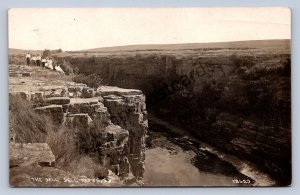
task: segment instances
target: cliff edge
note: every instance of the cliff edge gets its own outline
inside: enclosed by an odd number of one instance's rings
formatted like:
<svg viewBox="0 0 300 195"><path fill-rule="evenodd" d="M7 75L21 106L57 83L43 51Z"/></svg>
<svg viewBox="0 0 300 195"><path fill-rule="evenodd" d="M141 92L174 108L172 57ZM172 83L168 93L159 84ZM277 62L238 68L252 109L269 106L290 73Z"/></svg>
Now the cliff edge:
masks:
<svg viewBox="0 0 300 195"><path fill-rule="evenodd" d="M87 87L86 85L69 81L60 73L47 70L37 67L9 65L9 96L22 99L31 103L34 110L37 114L43 114L49 116L57 126L64 126L72 130L78 141L77 147L79 151L95 159L99 165L103 166L109 170L109 175L107 179L113 178L112 180L116 181L116 176L119 180L119 185L139 183L143 180L145 152L145 146L144 141L148 125L145 101L145 97L142 91L133 89L126 89L110 86L101 86L96 89ZM49 173L49 178L55 179L62 179L62 182L56 182L55 186L70 186L84 184L84 186L105 185L101 182L95 183L69 182L63 182L64 174L68 177L73 174L57 167L55 161L57 157L53 155L47 143L18 143L17 133L10 129L10 182L12 186L36 186L37 182L44 183L36 179L36 181L31 178L42 178L30 174L39 169L43 177L47 179L47 173ZM43 152L46 160L51 158L51 162L40 162L40 157ZM16 182L16 178L23 176L28 183ZM81 175L78 179L85 179ZM56 175L59 177L53 178L52 175ZM93 178L95 182L97 178Z"/></svg>

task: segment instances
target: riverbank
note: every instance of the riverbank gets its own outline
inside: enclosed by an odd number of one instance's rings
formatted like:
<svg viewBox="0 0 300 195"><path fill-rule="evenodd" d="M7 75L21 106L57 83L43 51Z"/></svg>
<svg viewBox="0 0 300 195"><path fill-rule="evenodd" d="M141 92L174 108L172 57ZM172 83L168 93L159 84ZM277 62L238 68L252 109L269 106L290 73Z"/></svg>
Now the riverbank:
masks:
<svg viewBox="0 0 300 195"><path fill-rule="evenodd" d="M150 114L148 115L149 125L148 135L146 139L146 157L145 161L146 167L144 179L145 186L231 186L272 186L276 183L268 175L258 170L254 164L244 160L239 159L238 157L226 154L205 143L196 140L191 135L187 135L183 129L176 127Z"/></svg>

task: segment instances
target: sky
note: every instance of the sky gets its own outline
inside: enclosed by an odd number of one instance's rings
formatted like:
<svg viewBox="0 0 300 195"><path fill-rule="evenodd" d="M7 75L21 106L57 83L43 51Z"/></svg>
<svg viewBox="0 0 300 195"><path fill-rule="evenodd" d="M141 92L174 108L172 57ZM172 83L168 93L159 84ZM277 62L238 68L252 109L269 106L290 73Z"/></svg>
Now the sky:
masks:
<svg viewBox="0 0 300 195"><path fill-rule="evenodd" d="M291 39L291 14L289 8L48 8L14 8L9 10L9 48L40 50L47 49L61 49L65 51L86 49L115 46L145 44L164 44L187 43L196 43L219 42L249 40L278 39Z"/></svg>

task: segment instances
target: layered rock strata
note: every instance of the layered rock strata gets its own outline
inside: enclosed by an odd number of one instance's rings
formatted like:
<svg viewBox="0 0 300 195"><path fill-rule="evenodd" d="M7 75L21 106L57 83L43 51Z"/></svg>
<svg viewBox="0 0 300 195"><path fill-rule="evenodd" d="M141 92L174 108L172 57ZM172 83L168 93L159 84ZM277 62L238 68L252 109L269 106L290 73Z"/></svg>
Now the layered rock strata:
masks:
<svg viewBox="0 0 300 195"><path fill-rule="evenodd" d="M129 134L128 141L128 159L131 166L133 174L138 178L142 178L144 173L145 147L145 136L148 126L147 114L145 101L145 97L140 90L132 90L122 89L115 87L99 87L96 91L103 96L104 100L104 104L108 109L113 123L119 125L123 128L128 130Z"/></svg>
<svg viewBox="0 0 300 195"><path fill-rule="evenodd" d="M145 148L144 141L145 134L148 126L146 115L145 97L140 90L128 89L124 89L108 86L104 87L100 87L96 90L85 85L66 81L43 81L28 77L10 77L10 97L15 96L32 102L36 112L47 114L52 117L53 121L60 125L65 125L70 128L74 129L74 133L79 141L79 147L81 151L87 153L97 159L99 163L103 165L112 171L122 179L127 180L142 180L144 171L144 152Z"/></svg>

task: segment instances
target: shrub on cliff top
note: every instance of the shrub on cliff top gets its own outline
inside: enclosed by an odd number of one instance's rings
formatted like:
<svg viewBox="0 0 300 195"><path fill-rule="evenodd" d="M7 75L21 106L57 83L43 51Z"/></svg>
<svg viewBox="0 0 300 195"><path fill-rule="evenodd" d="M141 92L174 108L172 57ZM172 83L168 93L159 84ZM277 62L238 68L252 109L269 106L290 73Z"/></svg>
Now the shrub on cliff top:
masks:
<svg viewBox="0 0 300 195"><path fill-rule="evenodd" d="M102 83L103 85L103 80L98 74L94 73L95 74L84 75L86 74L78 74L73 77L73 81L79 83L83 83L90 87L94 88L98 88Z"/></svg>

